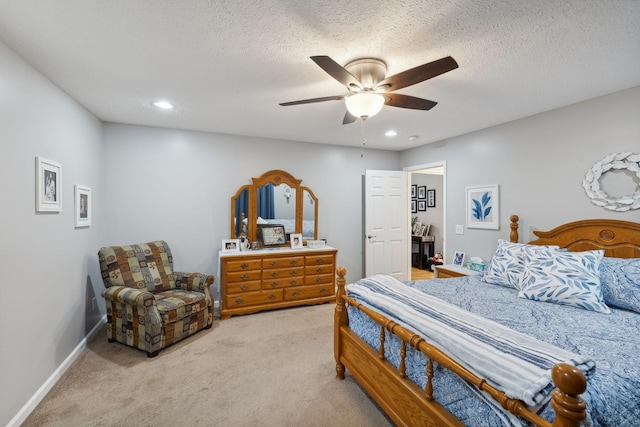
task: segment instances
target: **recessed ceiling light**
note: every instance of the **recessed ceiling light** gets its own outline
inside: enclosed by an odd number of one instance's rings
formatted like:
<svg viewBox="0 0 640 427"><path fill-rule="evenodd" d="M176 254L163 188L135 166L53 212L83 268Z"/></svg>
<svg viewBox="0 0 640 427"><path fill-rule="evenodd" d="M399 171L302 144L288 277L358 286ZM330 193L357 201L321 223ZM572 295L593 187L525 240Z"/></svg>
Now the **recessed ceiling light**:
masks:
<svg viewBox="0 0 640 427"><path fill-rule="evenodd" d="M175 105L168 101L164 100L158 100L160 101L155 101L151 104L157 108L165 110L170 110L175 109Z"/></svg>
<svg viewBox="0 0 640 427"><path fill-rule="evenodd" d="M412 135L408 137L409 142L410 141L414 141L418 139L420 137L417 135Z"/></svg>
<svg viewBox="0 0 640 427"><path fill-rule="evenodd" d="M385 133L385 136L390 137L392 137L397 136L397 132L394 130L390 130Z"/></svg>

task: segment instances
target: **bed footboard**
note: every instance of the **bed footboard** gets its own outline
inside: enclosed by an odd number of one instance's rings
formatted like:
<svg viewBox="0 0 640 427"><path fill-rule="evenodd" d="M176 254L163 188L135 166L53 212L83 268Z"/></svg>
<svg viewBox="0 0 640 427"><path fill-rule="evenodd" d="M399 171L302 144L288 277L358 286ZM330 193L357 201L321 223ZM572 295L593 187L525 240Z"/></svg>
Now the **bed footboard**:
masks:
<svg viewBox="0 0 640 427"><path fill-rule="evenodd" d="M553 391L551 404L557 414L552 424L529 410L522 401L510 398L503 392L491 386L483 379L473 374L443 352L420 337L382 315L360 304L345 294L346 269L340 266L337 270L338 289L334 317L334 350L337 378L344 379L347 368L359 383L397 425L456 426L462 426L461 422L433 399L433 363L437 363L489 394L506 410L527 420L536 426L579 427L581 421L586 418L586 403L578 396L586 391L586 380L582 372L573 366L562 364L553 367L552 378L557 388ZM378 350L373 349L349 328L346 304L356 307L376 322L381 327L381 344ZM426 386L423 390L406 377L404 365L407 344L427 356ZM400 356L401 365L397 368L385 359L384 336L385 330L401 339Z"/></svg>

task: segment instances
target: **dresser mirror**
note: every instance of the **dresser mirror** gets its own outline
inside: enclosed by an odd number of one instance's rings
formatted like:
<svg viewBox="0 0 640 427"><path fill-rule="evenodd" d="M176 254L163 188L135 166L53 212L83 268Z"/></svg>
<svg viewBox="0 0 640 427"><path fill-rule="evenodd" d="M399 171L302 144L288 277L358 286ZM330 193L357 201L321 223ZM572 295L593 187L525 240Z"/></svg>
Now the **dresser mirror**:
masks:
<svg viewBox="0 0 640 427"><path fill-rule="evenodd" d="M251 242L258 240L258 229L260 224L278 224L284 226L286 234L297 233L302 234L304 240L317 239L318 200L310 189L301 185L302 180L297 179L287 172L280 170L271 170L258 177L252 178L252 183L242 186L231 199L231 221L230 234L233 239L246 235Z"/></svg>

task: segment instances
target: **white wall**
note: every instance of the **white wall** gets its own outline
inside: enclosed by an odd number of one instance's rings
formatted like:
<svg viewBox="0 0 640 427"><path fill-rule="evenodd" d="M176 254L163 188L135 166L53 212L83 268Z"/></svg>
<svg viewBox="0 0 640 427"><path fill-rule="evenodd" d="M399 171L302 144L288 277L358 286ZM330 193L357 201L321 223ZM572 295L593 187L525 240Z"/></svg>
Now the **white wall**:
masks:
<svg viewBox="0 0 640 427"><path fill-rule="evenodd" d="M509 237L509 215L514 214L520 215L520 241L534 240L533 230L547 230L566 222L592 218L611 218L640 222L640 211L618 212L610 211L592 204L582 188L582 180L593 164L611 153L630 151L640 153L640 86L630 89L447 140L402 152L400 160L402 167L447 160L447 200L446 261L449 262L454 250L464 251L468 255L489 259L495 250L497 239ZM500 184L500 230L465 229L465 235L454 234L456 224L465 224L465 186Z"/></svg>
<svg viewBox="0 0 640 427"><path fill-rule="evenodd" d="M0 140L3 148L0 157L0 202L2 219L0 223L0 366L0 425L7 425L35 393L67 358L101 317L100 312L91 308L91 297L98 296L102 286L95 255L104 230L101 199L102 187L102 123L27 64L5 45L0 42ZM35 213L35 156L40 156L62 164L62 213ZM93 200L93 224L90 228L74 229L74 184L89 186L96 196Z"/></svg>
<svg viewBox="0 0 640 427"><path fill-rule="evenodd" d="M106 195L104 213L109 234L103 243L107 245L131 243L162 239L169 243L174 256L174 267L180 270L217 273L217 255L221 247L221 240L230 238L230 200L239 188L270 169L287 170L313 191L319 202L318 226L319 238L326 238L329 245L338 248L338 264L346 267L350 281L361 277L362 228L362 176L366 169L398 169L398 153L378 150L366 150L362 160L359 148L293 142L115 124L105 124Z"/></svg>

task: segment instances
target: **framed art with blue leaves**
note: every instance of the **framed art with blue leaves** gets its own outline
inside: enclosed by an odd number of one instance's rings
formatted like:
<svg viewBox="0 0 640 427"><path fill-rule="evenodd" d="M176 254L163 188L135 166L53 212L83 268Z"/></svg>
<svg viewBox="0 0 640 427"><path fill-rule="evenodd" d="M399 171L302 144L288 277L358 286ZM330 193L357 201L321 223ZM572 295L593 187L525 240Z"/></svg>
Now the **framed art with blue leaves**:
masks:
<svg viewBox="0 0 640 427"><path fill-rule="evenodd" d="M466 187L466 224L467 228L493 229L499 229L499 184L493 185Z"/></svg>

